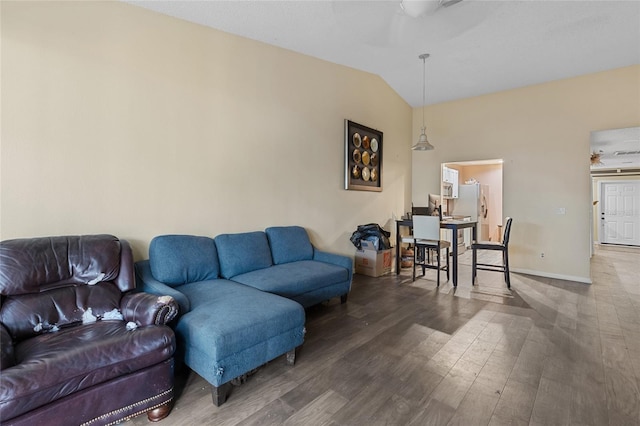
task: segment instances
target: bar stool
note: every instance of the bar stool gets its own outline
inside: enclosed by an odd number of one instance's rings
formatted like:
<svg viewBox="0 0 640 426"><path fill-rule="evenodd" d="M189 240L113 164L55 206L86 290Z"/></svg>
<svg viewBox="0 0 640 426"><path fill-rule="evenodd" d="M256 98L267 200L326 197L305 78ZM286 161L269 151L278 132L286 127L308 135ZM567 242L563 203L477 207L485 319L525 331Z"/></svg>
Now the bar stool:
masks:
<svg viewBox="0 0 640 426"><path fill-rule="evenodd" d="M484 270L504 273L505 281L510 290L509 260L508 259L508 248L509 238L512 221L512 217L507 217L503 235L502 242L475 242L471 244L472 254L472 284L475 285L477 273L477 270ZM477 250L489 250L502 252L502 265L482 263L477 262Z"/></svg>
<svg viewBox="0 0 640 426"><path fill-rule="evenodd" d="M414 261L412 278L414 282L416 277L415 271L417 266L422 267L422 276L424 276L426 269L437 269L437 285L439 288L440 280L440 271L445 270L447 274L447 282L449 279L449 251L451 244L447 241L441 240L440 233L440 216L431 216L413 215L413 221L414 255ZM441 250L446 249L446 265L441 265ZM431 262L430 252L435 251L435 256L437 261L435 265Z"/></svg>

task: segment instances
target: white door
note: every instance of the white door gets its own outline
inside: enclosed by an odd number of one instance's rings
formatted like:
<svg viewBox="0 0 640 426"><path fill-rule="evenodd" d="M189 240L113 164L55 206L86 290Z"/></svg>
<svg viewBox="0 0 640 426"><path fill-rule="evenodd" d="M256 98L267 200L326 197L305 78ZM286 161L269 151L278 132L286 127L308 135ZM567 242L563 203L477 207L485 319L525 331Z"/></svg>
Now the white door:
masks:
<svg viewBox="0 0 640 426"><path fill-rule="evenodd" d="M640 181L610 181L608 182L601 182L600 193L601 207L600 205L601 239L601 243L632 245L640 246Z"/></svg>

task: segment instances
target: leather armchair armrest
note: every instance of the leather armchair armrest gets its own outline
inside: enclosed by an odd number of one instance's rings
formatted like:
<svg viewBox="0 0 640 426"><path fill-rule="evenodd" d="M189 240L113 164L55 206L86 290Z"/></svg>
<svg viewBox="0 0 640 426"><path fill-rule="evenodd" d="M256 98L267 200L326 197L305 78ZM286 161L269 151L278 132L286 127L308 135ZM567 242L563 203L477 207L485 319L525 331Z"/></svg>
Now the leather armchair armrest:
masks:
<svg viewBox="0 0 640 426"><path fill-rule="evenodd" d="M133 322L138 326L153 325L162 325L166 324L175 318L178 313L178 305L172 296L159 296L146 293L128 293L121 299L121 311L126 321Z"/></svg>
<svg viewBox="0 0 640 426"><path fill-rule="evenodd" d="M5 325L0 324L0 371L15 365L14 347L12 339L8 331L4 326Z"/></svg>

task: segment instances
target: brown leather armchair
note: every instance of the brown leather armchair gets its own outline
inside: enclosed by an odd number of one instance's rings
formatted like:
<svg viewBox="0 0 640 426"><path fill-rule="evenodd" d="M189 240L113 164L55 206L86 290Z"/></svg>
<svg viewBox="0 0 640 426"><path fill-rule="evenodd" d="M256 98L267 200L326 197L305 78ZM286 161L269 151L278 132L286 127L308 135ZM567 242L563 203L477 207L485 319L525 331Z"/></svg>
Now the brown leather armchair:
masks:
<svg viewBox="0 0 640 426"><path fill-rule="evenodd" d="M18 239L0 242L0 420L3 425L50 425L65 424L101 425L115 423L146 412L150 421L157 421L169 415L173 398L174 333L166 324L176 316L178 307L172 297L133 292L135 285L132 253L128 243L110 235L89 235Z"/></svg>

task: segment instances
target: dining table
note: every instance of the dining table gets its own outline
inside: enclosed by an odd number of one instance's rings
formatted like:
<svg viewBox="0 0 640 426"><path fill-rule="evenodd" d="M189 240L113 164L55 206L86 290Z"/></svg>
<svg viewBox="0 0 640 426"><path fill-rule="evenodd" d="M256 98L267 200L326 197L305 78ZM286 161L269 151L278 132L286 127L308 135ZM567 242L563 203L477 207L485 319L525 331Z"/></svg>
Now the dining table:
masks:
<svg viewBox="0 0 640 426"><path fill-rule="evenodd" d="M452 238L451 242L452 246L452 251L451 274L454 287L457 287L458 279L458 229L472 228L472 241L475 241L477 237L477 221L461 220L451 218L453 219L444 219L440 221L440 229L448 229L452 230ZM400 231L400 227L408 227L412 233L413 223L412 219L398 219L396 222L396 248L395 252L396 264L396 274L400 274L401 264L401 258L400 258L402 238Z"/></svg>

